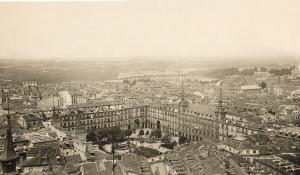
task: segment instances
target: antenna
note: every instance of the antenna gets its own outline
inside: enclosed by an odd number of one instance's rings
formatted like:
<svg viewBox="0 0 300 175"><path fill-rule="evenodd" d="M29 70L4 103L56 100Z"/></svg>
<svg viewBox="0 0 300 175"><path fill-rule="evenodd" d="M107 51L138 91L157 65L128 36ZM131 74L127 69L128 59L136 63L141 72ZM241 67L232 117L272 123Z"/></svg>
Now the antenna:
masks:
<svg viewBox="0 0 300 175"><path fill-rule="evenodd" d="M181 82L182 86L182 98L181 96L182 99L182 103L184 100L184 87L183 74L182 75L182 84Z"/></svg>
<svg viewBox="0 0 300 175"><path fill-rule="evenodd" d="M220 82L219 95L219 102L218 100L219 105L218 103L219 107L222 107L223 103L222 90L222 84L224 83Z"/></svg>
<svg viewBox="0 0 300 175"><path fill-rule="evenodd" d="M112 149L113 159L113 163L112 167L113 175L116 173L114 173L115 167L115 158L114 160L115 154L115 148L114 143L115 145L114 141L114 137L112 140Z"/></svg>
<svg viewBox="0 0 300 175"><path fill-rule="evenodd" d="M9 116L10 110L9 101L9 97L7 93L7 111Z"/></svg>
<svg viewBox="0 0 300 175"><path fill-rule="evenodd" d="M55 115L55 108L54 95L52 96L53 106L53 115Z"/></svg>

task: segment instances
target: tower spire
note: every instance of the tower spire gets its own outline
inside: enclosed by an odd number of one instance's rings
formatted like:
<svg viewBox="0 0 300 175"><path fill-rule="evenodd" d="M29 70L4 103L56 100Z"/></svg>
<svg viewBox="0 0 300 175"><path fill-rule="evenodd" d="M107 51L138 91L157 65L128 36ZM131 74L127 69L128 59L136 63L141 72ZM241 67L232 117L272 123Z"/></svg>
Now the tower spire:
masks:
<svg viewBox="0 0 300 175"><path fill-rule="evenodd" d="M2 166L2 171L3 173L7 173L16 172L16 163L18 156L15 152L13 142L11 128L11 118L9 106L9 98L7 95L7 104L8 114L6 115L7 117L7 123L6 136L4 145L4 149L1 155L1 158L0 158Z"/></svg>
<svg viewBox="0 0 300 175"><path fill-rule="evenodd" d="M55 107L54 96L54 94L52 98L53 104L53 117L55 114Z"/></svg>
<svg viewBox="0 0 300 175"><path fill-rule="evenodd" d="M181 86L182 84L181 91L182 91L181 96L180 104L179 104L181 108L182 109L188 107L188 102L185 100L184 95L184 75L182 72L182 76L181 80L182 78Z"/></svg>
<svg viewBox="0 0 300 175"><path fill-rule="evenodd" d="M222 90L222 82L220 82L219 94L219 98L218 105L219 107L223 107L223 103Z"/></svg>
<svg viewBox="0 0 300 175"><path fill-rule="evenodd" d="M182 80L181 85L182 85L181 89L182 89L181 101L184 101L184 87L183 74L182 75Z"/></svg>
<svg viewBox="0 0 300 175"><path fill-rule="evenodd" d="M9 99L8 93L6 99L7 101L7 110L8 116L10 112Z"/></svg>
<svg viewBox="0 0 300 175"><path fill-rule="evenodd" d="M217 81L217 85L219 86L219 96L217 109L216 114L216 123L215 127L216 135L215 134L216 138L217 139L224 140L224 136L221 134L220 136L219 129L222 129L222 123L224 123L226 118L226 110L225 110L223 105L222 88L223 83L224 82L220 81L218 83Z"/></svg>

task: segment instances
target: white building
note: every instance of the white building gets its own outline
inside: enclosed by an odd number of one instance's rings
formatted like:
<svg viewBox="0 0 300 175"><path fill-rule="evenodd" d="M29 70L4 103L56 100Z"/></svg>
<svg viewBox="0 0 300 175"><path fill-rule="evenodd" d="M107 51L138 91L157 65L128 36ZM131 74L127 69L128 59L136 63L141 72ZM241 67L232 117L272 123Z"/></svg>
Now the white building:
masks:
<svg viewBox="0 0 300 175"><path fill-rule="evenodd" d="M259 80L264 80L271 76L269 72L263 72L257 71L259 72L254 72L254 77Z"/></svg>
<svg viewBox="0 0 300 175"><path fill-rule="evenodd" d="M66 108L66 106L71 105L72 105L72 99L71 95L69 91L60 91L59 94L59 106L63 108Z"/></svg>

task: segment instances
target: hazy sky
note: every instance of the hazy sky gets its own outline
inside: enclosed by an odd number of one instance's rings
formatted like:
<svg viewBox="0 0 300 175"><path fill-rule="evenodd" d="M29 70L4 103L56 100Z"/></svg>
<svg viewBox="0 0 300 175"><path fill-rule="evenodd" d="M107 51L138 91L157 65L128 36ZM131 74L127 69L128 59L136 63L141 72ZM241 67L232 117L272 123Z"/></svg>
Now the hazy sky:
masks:
<svg viewBox="0 0 300 175"><path fill-rule="evenodd" d="M188 56L211 57L247 57L300 56L300 0L146 0L128 0L123 2L63 3L0 3L0 58L34 58L38 59L55 58L80 58L154 56Z"/></svg>

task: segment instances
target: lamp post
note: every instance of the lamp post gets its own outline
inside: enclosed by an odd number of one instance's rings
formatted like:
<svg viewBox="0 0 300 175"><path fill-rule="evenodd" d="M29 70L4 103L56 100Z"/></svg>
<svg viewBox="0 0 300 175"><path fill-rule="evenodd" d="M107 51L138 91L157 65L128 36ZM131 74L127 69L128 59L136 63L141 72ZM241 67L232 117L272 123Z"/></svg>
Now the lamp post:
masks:
<svg viewBox="0 0 300 175"><path fill-rule="evenodd" d="M114 159L115 155L114 157L115 150L114 145L114 135L112 138L112 149L113 159L113 163L112 167L113 175L114 175L115 164Z"/></svg>
<svg viewBox="0 0 300 175"><path fill-rule="evenodd" d="M112 132L112 149L113 159L113 163L112 167L113 175L114 175L115 163L115 144L118 143L116 139L115 141L115 136ZM120 115L119 111L118 113L117 111L117 117L118 115L117 119L118 120ZM118 126L120 127L119 124ZM119 121L115 121L117 122Z"/></svg>

